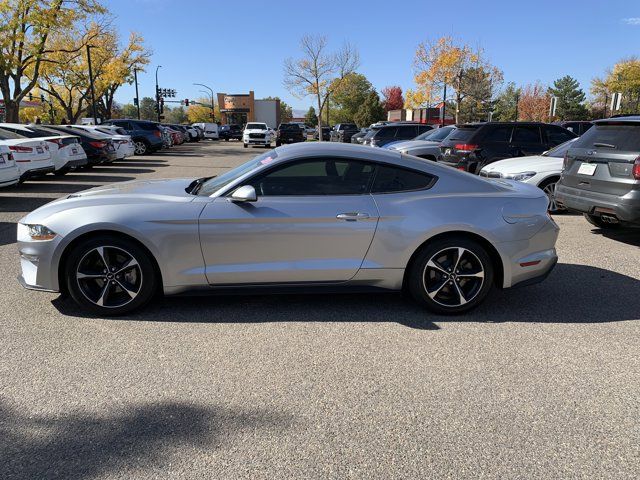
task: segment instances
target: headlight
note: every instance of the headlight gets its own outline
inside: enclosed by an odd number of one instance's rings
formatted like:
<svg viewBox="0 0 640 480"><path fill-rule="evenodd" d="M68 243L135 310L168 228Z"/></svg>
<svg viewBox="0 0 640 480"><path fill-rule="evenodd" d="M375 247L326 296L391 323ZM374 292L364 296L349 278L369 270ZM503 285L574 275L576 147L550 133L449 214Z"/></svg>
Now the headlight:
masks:
<svg viewBox="0 0 640 480"><path fill-rule="evenodd" d="M27 229L27 233L31 240L38 241L44 241L51 240L56 237L57 234L44 225L32 224L26 224L24 225Z"/></svg>
<svg viewBox="0 0 640 480"><path fill-rule="evenodd" d="M520 173L504 174L503 178L510 179L517 181L525 181L531 178L535 175L536 175L536 172L524 172Z"/></svg>

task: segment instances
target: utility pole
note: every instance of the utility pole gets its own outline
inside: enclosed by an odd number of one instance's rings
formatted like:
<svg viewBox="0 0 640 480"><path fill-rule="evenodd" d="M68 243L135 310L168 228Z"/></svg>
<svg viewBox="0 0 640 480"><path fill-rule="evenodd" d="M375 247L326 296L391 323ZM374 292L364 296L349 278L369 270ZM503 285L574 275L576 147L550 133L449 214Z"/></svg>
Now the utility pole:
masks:
<svg viewBox="0 0 640 480"><path fill-rule="evenodd" d="M516 91L515 104L515 117L514 121L518 122L518 114L519 116L518 108L519 104L520 96L519 90Z"/></svg>
<svg viewBox="0 0 640 480"><path fill-rule="evenodd" d="M140 102L138 89L137 68L134 68L134 79L135 83L136 99L137 115L137 119L140 120Z"/></svg>
<svg viewBox="0 0 640 480"><path fill-rule="evenodd" d="M160 94L158 82L158 69L162 67L163 66L159 65L156 67L155 78L156 98L156 102L157 118L158 124L161 120L160 103Z"/></svg>
<svg viewBox="0 0 640 480"><path fill-rule="evenodd" d="M93 115L94 125L97 125L97 118L95 100L95 94L93 77L91 60L90 49L95 47L90 45L86 45L89 74L90 86L91 95L92 103L92 111Z"/></svg>
<svg viewBox="0 0 640 480"><path fill-rule="evenodd" d="M446 105L447 85L445 81L444 86L442 108L442 112L441 127L445 126L446 109Z"/></svg>
<svg viewBox="0 0 640 480"><path fill-rule="evenodd" d="M201 86L209 90L211 95L211 99L212 117L212 123L215 123L215 111L214 98L214 94L213 89L206 85L198 83L194 83L193 85Z"/></svg>

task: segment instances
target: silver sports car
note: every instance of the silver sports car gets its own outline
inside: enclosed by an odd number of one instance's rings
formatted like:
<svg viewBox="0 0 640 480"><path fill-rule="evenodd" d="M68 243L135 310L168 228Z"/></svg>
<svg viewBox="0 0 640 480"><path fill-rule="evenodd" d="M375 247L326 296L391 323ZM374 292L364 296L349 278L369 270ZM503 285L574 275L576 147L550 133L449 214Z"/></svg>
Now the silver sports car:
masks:
<svg viewBox="0 0 640 480"><path fill-rule="evenodd" d="M507 288L543 280L557 263L555 244L559 229L547 213L547 197L539 188L519 182L485 179L390 150L327 142L318 144L305 143L275 148L217 177L124 182L80 192L44 205L22 219L18 227L18 242L22 271L20 282L29 289L69 293L77 303L101 315L119 315L145 305L157 291L170 295L198 290L217 293L240 289L250 291L353 288L397 290L408 289L418 302L438 313L462 313L480 304L493 287Z"/></svg>

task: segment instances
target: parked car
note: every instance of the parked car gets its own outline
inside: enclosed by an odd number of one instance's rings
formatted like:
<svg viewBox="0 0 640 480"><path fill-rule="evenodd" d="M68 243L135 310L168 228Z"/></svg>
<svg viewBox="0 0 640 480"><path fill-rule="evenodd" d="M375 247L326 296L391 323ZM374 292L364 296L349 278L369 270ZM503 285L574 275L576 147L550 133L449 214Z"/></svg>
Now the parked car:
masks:
<svg viewBox="0 0 640 480"><path fill-rule="evenodd" d="M322 126L321 128L322 136L322 140L325 141L330 141L331 137L331 135L332 127L328 126ZM313 139L318 140L319 140L319 135L317 127L313 135Z"/></svg>
<svg viewBox="0 0 640 480"><path fill-rule="evenodd" d="M132 139L135 146L135 155L141 155L150 154L159 151L163 148L163 143L162 132L158 123L144 120L122 119L114 119L103 122L103 125L113 125L123 128Z"/></svg>
<svg viewBox="0 0 640 480"><path fill-rule="evenodd" d="M276 146L279 146L283 144L297 143L306 141L306 133L303 127L301 127L299 123L281 123L278 127L276 134Z"/></svg>
<svg viewBox="0 0 640 480"><path fill-rule="evenodd" d="M30 178L44 175L55 172L55 167L46 142L36 138L27 138L6 130L0 129L0 142L8 147L11 152L19 173L19 182L22 182Z"/></svg>
<svg viewBox="0 0 640 480"><path fill-rule="evenodd" d="M204 129L197 124L192 124L192 127L195 128L198 134L198 138L201 140L205 139L205 134Z"/></svg>
<svg viewBox="0 0 640 480"><path fill-rule="evenodd" d="M335 125L330 134L330 141L334 142L349 143L351 142L351 137L355 134L359 132L359 129L355 123L340 123Z"/></svg>
<svg viewBox="0 0 640 480"><path fill-rule="evenodd" d="M398 141L389 143L382 148L384 148L398 151L402 153L419 157L427 160L436 161L440 153L440 148L441 142L445 140L448 136L452 134L456 127L454 126L445 126L445 127L429 130L423 133L412 140Z"/></svg>
<svg viewBox="0 0 640 480"><path fill-rule="evenodd" d="M219 126L215 123L206 123L194 123L193 126L201 128L203 130L205 139L215 140L219 139Z"/></svg>
<svg viewBox="0 0 640 480"><path fill-rule="evenodd" d="M80 306L98 315L121 315L148 304L157 293L176 294L192 290L217 292L262 286L290 289L372 287L393 290L407 289L424 307L441 314L459 314L479 306L494 286L505 288L543 281L557 263L555 244L559 229L547 213L547 198L539 188L519 182L492 182L389 150L342 144L306 142L273 149L219 176L196 179L141 180L123 185L101 186L40 207L19 221L17 235L22 271L20 281L25 288L68 293Z"/></svg>
<svg viewBox="0 0 640 480"><path fill-rule="evenodd" d="M589 121L558 121L553 123L554 124L562 127L580 136L593 126L593 122Z"/></svg>
<svg viewBox="0 0 640 480"><path fill-rule="evenodd" d="M244 148L246 148L250 145L257 145L266 147L270 147L273 138L272 130L269 129L266 123L256 122L250 122L246 124L242 139Z"/></svg>
<svg viewBox="0 0 640 480"><path fill-rule="evenodd" d="M70 128L76 128L95 133L104 135L112 140L116 153L116 159L121 160L133 156L135 152L135 146L130 135L127 134L125 130L119 127L108 125L100 125L96 126L90 125L71 125Z"/></svg>
<svg viewBox="0 0 640 480"><path fill-rule="evenodd" d="M537 156L529 156L506 159L491 163L481 169L480 176L490 178L504 178L529 183L536 186L545 192L549 200L549 210L552 214L565 210L556 202L555 192L563 167L564 156L571 146L576 142L577 137Z"/></svg>
<svg viewBox="0 0 640 480"><path fill-rule="evenodd" d="M640 226L640 116L595 120L594 126L578 139L566 153L563 172L556 191L556 199L562 205L571 210L583 213L588 221L599 228L608 229L624 226Z"/></svg>
<svg viewBox="0 0 640 480"><path fill-rule="evenodd" d="M433 129L432 125L413 123L391 123L378 126L372 128L370 133L364 137L363 142L366 141L368 145L375 147L381 147L389 143L402 140L408 140L413 139L423 133Z"/></svg>
<svg viewBox="0 0 640 480"><path fill-rule="evenodd" d="M9 146L4 144L0 139L0 187L5 187L17 184L20 179L20 174L17 167Z"/></svg>
<svg viewBox="0 0 640 480"><path fill-rule="evenodd" d="M26 138L36 138L46 142L53 161L56 175L64 175L73 169L78 168L87 164L87 157L81 145L78 137L74 135L69 135L58 132L46 131L40 128L40 125L28 125L8 123L2 123L0 128L7 130Z"/></svg>
<svg viewBox="0 0 640 480"><path fill-rule="evenodd" d="M226 141L233 140L242 140L243 130L241 126L236 124L230 124L226 125L222 125L219 129L219 138Z"/></svg>
<svg viewBox="0 0 640 480"><path fill-rule="evenodd" d="M457 130L442 142L439 162L457 169L478 174L485 165L507 158L537 155L577 136L576 134L556 125L534 122L489 122L458 125Z"/></svg>
<svg viewBox="0 0 640 480"><path fill-rule="evenodd" d="M351 143L360 144L362 144L365 136L370 130L370 128L361 128L359 132L356 133L351 136Z"/></svg>
<svg viewBox="0 0 640 480"><path fill-rule="evenodd" d="M87 158L87 163L86 167L91 167L99 164L110 163L117 159L117 155L115 147L112 140L107 136L97 132L85 131L68 126L55 125L40 127L45 130L56 131L69 135L69 134L79 136L82 147L86 154Z"/></svg>

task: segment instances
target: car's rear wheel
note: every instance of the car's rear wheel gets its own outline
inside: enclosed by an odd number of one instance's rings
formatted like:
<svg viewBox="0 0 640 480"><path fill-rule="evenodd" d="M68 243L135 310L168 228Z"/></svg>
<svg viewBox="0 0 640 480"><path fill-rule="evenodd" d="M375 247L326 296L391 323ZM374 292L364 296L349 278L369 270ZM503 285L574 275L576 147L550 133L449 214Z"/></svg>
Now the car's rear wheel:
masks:
<svg viewBox="0 0 640 480"><path fill-rule="evenodd" d="M148 146L145 141L141 140L138 140L134 142L134 151L135 155L143 155L147 153L148 147Z"/></svg>
<svg viewBox="0 0 640 480"><path fill-rule="evenodd" d="M584 216L587 221L593 225L601 229L606 230L613 230L621 228L619 223L610 223L604 222L600 216L588 214L585 213Z"/></svg>
<svg viewBox="0 0 640 480"><path fill-rule="evenodd" d="M147 304L155 293L157 284L153 261L145 250L133 242L116 236L105 235L98 238L90 238L74 247L67 260L65 272L68 290L74 300L81 306L94 313L107 316L121 315L130 312Z"/></svg>
<svg viewBox="0 0 640 480"><path fill-rule="evenodd" d="M559 213L567 210L564 207L557 203L555 196L555 192L557 184L559 178L554 178L543 181L539 186L540 190L541 188L547 196L549 201L548 210L551 213Z"/></svg>
<svg viewBox="0 0 640 480"><path fill-rule="evenodd" d="M244 143L243 142L243 147L246 148L248 148L248 144Z"/></svg>
<svg viewBox="0 0 640 480"><path fill-rule="evenodd" d="M439 314L459 314L473 309L485 299L492 287L494 271L490 256L484 248L475 241L461 237L452 237L439 240L430 244L419 253L410 266L408 281L410 291L415 299L430 310Z"/></svg>

